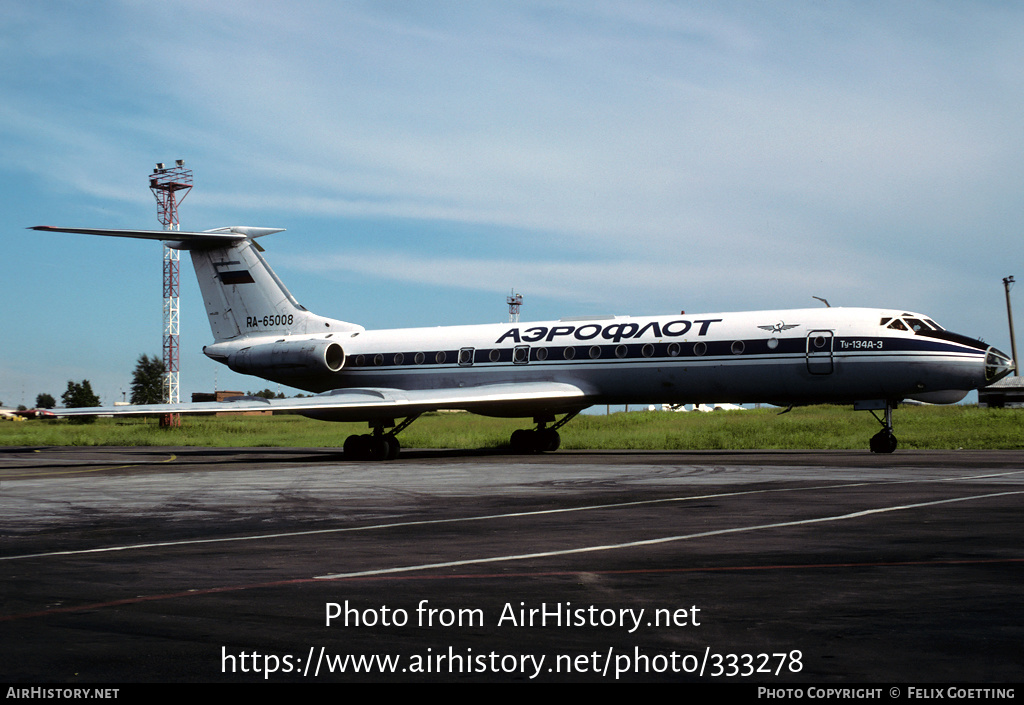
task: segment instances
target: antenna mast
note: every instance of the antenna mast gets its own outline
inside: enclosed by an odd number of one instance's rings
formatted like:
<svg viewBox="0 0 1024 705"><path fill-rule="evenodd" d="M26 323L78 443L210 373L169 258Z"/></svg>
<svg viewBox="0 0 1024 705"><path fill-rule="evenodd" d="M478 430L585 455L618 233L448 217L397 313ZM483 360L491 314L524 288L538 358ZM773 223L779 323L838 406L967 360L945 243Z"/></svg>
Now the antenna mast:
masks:
<svg viewBox="0 0 1024 705"><path fill-rule="evenodd" d="M164 403L180 403L179 374L179 308L180 250L169 248L165 243L163 256L163 360L165 368L164 383ZM150 188L157 202L157 216L164 229L170 231L179 230L178 202L186 197L193 185L193 172L184 167L184 160L178 159L173 168L165 168L164 163L158 163L149 177ZM161 426L180 426L180 414L166 414L161 419Z"/></svg>
<svg viewBox="0 0 1024 705"><path fill-rule="evenodd" d="M519 320L520 308L522 304L523 298L520 294L516 294L513 289L510 295L506 300L509 307L509 322L518 322Z"/></svg>

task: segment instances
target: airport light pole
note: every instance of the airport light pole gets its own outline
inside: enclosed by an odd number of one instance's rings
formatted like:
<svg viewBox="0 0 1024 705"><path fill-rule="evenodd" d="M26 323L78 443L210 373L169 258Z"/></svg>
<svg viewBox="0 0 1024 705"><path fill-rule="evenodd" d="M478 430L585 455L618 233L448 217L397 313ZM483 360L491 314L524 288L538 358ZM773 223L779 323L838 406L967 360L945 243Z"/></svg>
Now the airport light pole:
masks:
<svg viewBox="0 0 1024 705"><path fill-rule="evenodd" d="M1020 364L1018 360L1016 348L1010 294L1010 289L1015 282L1013 275L1003 278L1008 317L1011 348L1011 354L1014 361L1014 376L1018 376Z"/></svg>
<svg viewBox="0 0 1024 705"><path fill-rule="evenodd" d="M165 367L164 390L164 403L180 403L179 376L179 285L180 250L169 248L165 243L163 263L164 326L163 341L163 359ZM158 209L158 219L166 230L179 230L178 203L191 191L193 180L192 171L184 167L184 161L179 159L174 167L168 168L162 163L158 163L149 178L150 188L156 198ZM180 414L166 414L161 417L161 426L176 427L180 425Z"/></svg>

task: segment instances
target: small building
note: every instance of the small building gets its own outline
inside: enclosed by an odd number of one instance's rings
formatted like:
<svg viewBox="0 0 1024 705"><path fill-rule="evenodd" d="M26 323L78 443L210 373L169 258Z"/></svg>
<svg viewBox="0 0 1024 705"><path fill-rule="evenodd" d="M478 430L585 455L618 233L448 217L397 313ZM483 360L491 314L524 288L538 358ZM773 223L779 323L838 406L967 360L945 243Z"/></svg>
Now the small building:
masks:
<svg viewBox="0 0 1024 705"><path fill-rule="evenodd" d="M192 402L219 402L231 398L245 396L245 393L241 391L217 391L213 393L196 392L192 393ZM273 411L269 410L264 411L260 410L239 412L241 411L218 411L214 415L219 417L236 415L257 416L257 415L268 416L273 415Z"/></svg>
<svg viewBox="0 0 1024 705"><path fill-rule="evenodd" d="M1024 377L1016 376L1008 376L978 391L978 400L980 406L1000 408L1009 406L1014 407L1024 406Z"/></svg>

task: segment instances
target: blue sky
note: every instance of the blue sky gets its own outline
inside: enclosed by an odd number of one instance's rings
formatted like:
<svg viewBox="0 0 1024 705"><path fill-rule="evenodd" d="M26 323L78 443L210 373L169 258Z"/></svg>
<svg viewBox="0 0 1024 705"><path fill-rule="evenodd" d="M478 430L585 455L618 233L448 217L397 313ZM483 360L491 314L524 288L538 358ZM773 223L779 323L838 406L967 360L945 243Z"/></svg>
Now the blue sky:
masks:
<svg viewBox="0 0 1024 705"><path fill-rule="evenodd" d="M28 225L160 228L146 178L155 163L184 158L197 185L181 206L183 230L247 224L288 229L261 241L278 274L307 309L374 328L506 321L505 297L512 288L524 295L523 320L604 313L644 314L816 306L819 295L836 305L897 307L927 313L947 327L1010 349L1001 278L1018 272L1024 205L1024 5L1008 2L708 2L602 1L424 2L48 2L0 0L0 217L4 302L0 310L0 401L31 404L40 391L59 397L69 379L89 379L106 404L121 399L137 357L161 348L161 250L157 243L26 231ZM182 261L182 390L260 389L263 381L234 374L200 355L210 335L189 263Z"/></svg>

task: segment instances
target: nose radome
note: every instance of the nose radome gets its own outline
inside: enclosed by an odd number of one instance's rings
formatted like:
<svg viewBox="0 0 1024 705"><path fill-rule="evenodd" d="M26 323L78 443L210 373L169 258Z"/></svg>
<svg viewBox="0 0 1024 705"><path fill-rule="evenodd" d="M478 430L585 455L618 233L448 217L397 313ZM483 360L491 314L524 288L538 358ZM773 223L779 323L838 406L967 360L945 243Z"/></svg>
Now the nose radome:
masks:
<svg viewBox="0 0 1024 705"><path fill-rule="evenodd" d="M995 382L1013 372L1015 368L1015 363L1009 356L993 347L989 347L986 354L985 367L985 377L987 385Z"/></svg>

